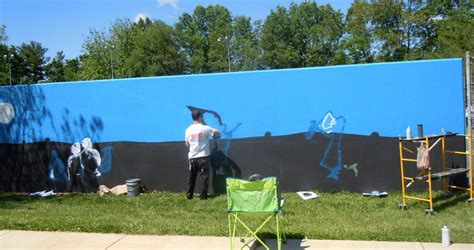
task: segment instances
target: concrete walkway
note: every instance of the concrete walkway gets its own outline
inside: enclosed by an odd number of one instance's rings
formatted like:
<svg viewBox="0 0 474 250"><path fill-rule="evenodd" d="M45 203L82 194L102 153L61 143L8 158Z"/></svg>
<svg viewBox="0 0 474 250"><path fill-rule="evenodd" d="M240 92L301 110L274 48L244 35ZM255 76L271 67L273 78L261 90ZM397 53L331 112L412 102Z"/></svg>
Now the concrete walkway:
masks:
<svg viewBox="0 0 474 250"><path fill-rule="evenodd" d="M12 231L11 231L0 231L0 249L4 250L17 249L98 249L102 250L107 249L229 249L229 242L227 237L206 237L184 236L156 236L111 234L81 233L57 232ZM364 241L346 241L324 240L289 240L287 244L282 247L284 249L293 249L297 250L302 249L362 249L366 250L379 249L395 249L424 250L445 249L474 250L474 244L454 244L449 247L444 247L440 244L434 243L388 242ZM276 249L276 241L269 241L270 249ZM240 243L236 242L236 246L240 247Z"/></svg>

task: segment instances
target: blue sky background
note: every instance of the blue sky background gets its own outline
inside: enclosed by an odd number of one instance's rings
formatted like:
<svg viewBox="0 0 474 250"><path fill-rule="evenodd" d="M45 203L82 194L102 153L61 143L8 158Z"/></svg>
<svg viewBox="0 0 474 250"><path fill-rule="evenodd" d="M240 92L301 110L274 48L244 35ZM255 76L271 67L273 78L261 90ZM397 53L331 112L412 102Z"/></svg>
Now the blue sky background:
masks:
<svg viewBox="0 0 474 250"><path fill-rule="evenodd" d="M77 57L81 52L82 44L85 36L91 28L100 29L106 29L118 18L129 18L133 20L139 15L145 15L153 19L160 19L170 24L174 24L183 12L191 13L197 5L208 5L219 4L228 8L234 16L239 15L249 16L254 20L264 19L272 9L279 5L287 7L293 1L285 0L193 0L0 0L0 24L6 25L6 30L8 38L7 44L17 45L34 40L43 44L48 49L47 56L53 57L58 50L63 50L67 58ZM318 4L330 4L336 9L346 12L353 0L318 0ZM303 2L300 0L295 0L294 2Z"/></svg>

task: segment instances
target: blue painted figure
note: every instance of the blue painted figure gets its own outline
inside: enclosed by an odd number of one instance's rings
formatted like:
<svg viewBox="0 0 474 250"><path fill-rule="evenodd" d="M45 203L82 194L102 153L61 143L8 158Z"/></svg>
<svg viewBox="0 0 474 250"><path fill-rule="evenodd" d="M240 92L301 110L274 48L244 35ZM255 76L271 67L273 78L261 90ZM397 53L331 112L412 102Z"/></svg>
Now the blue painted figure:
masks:
<svg viewBox="0 0 474 250"><path fill-rule="evenodd" d="M315 133L319 132L327 138L329 138L329 143L320 162L320 166L329 170L330 172L327 177L335 180L339 179L340 172L343 167L342 154L342 137L346 122L343 116L334 117L331 111L329 111L322 120L318 121L313 120L308 130L305 134L306 140L311 140Z"/></svg>
<svg viewBox="0 0 474 250"><path fill-rule="evenodd" d="M49 179L52 181L62 183L68 182L70 179L70 175L68 169L67 169L62 161L59 156L57 150L53 150L51 153L51 161L48 167Z"/></svg>
<svg viewBox="0 0 474 250"><path fill-rule="evenodd" d="M228 154L230 147L231 140L233 136L233 133L243 124L239 122L236 125L233 129L229 130L227 130L227 125L224 123L222 126L220 131L222 131L222 135L221 139L222 139L224 143L224 147L223 151L226 156L228 156Z"/></svg>
<svg viewBox="0 0 474 250"><path fill-rule="evenodd" d="M112 167L112 157L113 147L111 146L106 146L101 150L102 160L99 167L98 171L103 174L111 171Z"/></svg>

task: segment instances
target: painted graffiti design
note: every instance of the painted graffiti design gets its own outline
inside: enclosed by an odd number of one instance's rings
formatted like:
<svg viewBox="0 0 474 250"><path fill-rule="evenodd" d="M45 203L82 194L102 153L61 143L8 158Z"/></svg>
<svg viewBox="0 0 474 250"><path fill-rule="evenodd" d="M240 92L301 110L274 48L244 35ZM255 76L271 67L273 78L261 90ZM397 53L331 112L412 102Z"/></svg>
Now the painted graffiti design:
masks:
<svg viewBox="0 0 474 250"><path fill-rule="evenodd" d="M3 124L8 124L14 119L15 115L15 111L12 105L8 103L0 103L0 123Z"/></svg>
<svg viewBox="0 0 474 250"><path fill-rule="evenodd" d="M67 185L69 191L76 191L83 192L87 190L95 190L98 186L98 178L104 174L111 171L112 167L112 147L108 146L102 149L100 153L94 147L91 139L86 137L82 141L81 143L77 142L73 143L70 150L70 155L67 160L67 167L65 166L56 149L51 152L51 162L48 168L49 174L49 179L54 182L63 183Z"/></svg>
<svg viewBox="0 0 474 250"><path fill-rule="evenodd" d="M324 118L318 121L314 120L310 122L311 124L308 130L305 134L306 140L311 140L315 133L320 133L324 136L329 139L329 143L325 150L322 158L320 162L320 166L329 170L329 174L326 178L331 178L335 180L339 179L341 169L343 168L342 151L342 140L343 132L345 127L346 119L342 116L334 116L330 110L324 117Z"/></svg>

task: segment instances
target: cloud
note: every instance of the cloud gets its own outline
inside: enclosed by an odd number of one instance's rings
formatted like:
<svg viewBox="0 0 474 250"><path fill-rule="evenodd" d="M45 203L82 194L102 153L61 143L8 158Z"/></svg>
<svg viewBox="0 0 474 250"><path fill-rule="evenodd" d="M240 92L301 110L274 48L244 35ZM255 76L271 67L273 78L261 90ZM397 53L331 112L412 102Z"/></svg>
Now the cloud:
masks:
<svg viewBox="0 0 474 250"><path fill-rule="evenodd" d="M178 0L157 0L160 8L163 7L167 6L168 5L177 10L179 8L178 5Z"/></svg>
<svg viewBox="0 0 474 250"><path fill-rule="evenodd" d="M137 13L134 19L134 22L137 23L141 20L144 20L145 22L146 18L150 18L150 14L146 12L139 12L141 13Z"/></svg>

